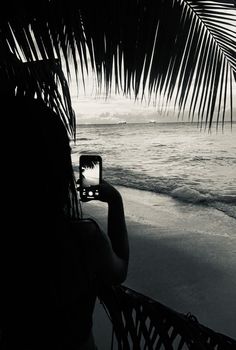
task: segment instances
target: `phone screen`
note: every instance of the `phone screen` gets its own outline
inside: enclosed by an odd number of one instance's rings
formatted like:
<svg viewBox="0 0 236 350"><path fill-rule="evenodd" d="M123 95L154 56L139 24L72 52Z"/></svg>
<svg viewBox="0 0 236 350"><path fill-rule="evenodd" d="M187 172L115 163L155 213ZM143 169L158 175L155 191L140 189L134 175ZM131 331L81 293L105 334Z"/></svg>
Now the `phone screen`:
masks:
<svg viewBox="0 0 236 350"><path fill-rule="evenodd" d="M102 167L102 160L100 156L94 155L84 155L80 156L80 195L82 200L85 199L99 199L100 191L100 187Z"/></svg>

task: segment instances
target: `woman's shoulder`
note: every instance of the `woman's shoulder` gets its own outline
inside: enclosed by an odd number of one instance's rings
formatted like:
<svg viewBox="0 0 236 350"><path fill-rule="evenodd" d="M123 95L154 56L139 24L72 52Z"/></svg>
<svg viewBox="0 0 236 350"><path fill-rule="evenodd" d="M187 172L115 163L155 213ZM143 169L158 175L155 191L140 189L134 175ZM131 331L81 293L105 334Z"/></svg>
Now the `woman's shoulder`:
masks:
<svg viewBox="0 0 236 350"><path fill-rule="evenodd" d="M69 222L69 226L72 231L74 230L91 229L99 229L99 226L97 222L93 219L89 218L87 218L83 219L71 220Z"/></svg>
<svg viewBox="0 0 236 350"><path fill-rule="evenodd" d="M74 220L71 220L68 224L69 233L67 230L67 234L68 233L74 237L76 236L77 238L82 239L88 239L101 234L101 230L98 224L95 220L88 218L84 219Z"/></svg>

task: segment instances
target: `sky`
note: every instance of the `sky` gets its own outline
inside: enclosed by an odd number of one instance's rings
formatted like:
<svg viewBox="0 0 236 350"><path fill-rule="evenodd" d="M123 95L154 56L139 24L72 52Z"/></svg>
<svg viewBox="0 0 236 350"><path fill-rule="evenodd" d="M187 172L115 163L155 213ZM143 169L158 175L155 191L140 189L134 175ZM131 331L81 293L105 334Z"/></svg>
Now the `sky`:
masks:
<svg viewBox="0 0 236 350"><path fill-rule="evenodd" d="M168 115L160 115L157 107L148 104L144 102L142 103L131 98L125 97L120 94L113 94L108 98L87 93L86 95L81 94L77 97L76 95L72 95L72 104L76 114L77 122L89 124L98 123L104 124L111 123L117 123L125 121L130 123L143 122L154 120L162 122L166 121L177 121L175 116L169 112Z"/></svg>
<svg viewBox="0 0 236 350"><path fill-rule="evenodd" d="M148 102L148 97L146 93L143 100L139 99L135 100L134 95L130 96L125 96L121 93L115 93L115 87L111 86L111 94L107 97L105 91L98 92L96 77L91 68L88 69L88 75L83 76L85 83L83 86L82 77L79 73L78 78L78 87L77 85L72 64L71 65L71 78L69 81L69 87L72 101L72 105L76 115L77 124L114 124L125 121L128 123L143 123L151 121L162 122L177 122L178 120L174 105L168 105L168 110L164 111L152 100Z"/></svg>
<svg viewBox="0 0 236 350"><path fill-rule="evenodd" d="M69 85L72 101L72 105L76 115L76 120L78 124L114 124L125 121L128 123L142 123L155 120L157 122L187 122L188 120L187 114L178 119L178 112L174 107L174 105L169 104L167 109L164 111L156 104L155 106L152 100L149 104L146 96L142 103L140 99L135 101L135 96L127 97L120 93L115 93L114 87L111 89L111 93L107 98L105 92L98 93L96 87L96 82L95 77L91 71L90 71L88 76L85 77L85 90L83 86L81 77L79 77L79 83L77 88L76 78L72 75ZM236 98L236 91L233 92ZM225 120L229 120L228 115Z"/></svg>
<svg viewBox="0 0 236 350"><path fill-rule="evenodd" d="M124 121L128 123L145 122L153 120L161 122L166 122L177 121L177 119L174 115L174 106L169 106L169 112L164 115L157 106L154 105L153 101L148 103L147 98L142 101L140 100L135 100L134 96L129 97L125 96L121 93L115 93L114 89L113 87L110 94L107 98L104 92L98 94L96 87L96 79L90 71L89 75L85 80L85 85L86 89L83 88L82 80L80 76L79 81L79 88L77 89L76 81L73 76L69 85L72 101L72 105L76 113L77 123L84 124L92 124L96 123L101 124L118 123Z"/></svg>

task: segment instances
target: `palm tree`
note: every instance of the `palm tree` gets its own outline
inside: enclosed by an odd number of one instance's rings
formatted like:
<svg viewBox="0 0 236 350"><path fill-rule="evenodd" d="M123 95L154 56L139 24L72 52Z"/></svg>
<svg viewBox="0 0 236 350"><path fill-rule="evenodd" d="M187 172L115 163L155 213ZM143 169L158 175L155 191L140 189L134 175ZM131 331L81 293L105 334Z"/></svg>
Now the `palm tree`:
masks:
<svg viewBox="0 0 236 350"><path fill-rule="evenodd" d="M189 118L197 117L199 122L211 126L213 120L224 123L225 112L228 108L233 121L233 92L236 80L236 5L234 0L198 0L103 0L99 1L43 0L36 2L26 0L14 3L7 2L1 10L0 21L0 33L1 67L10 70L19 82L13 62L8 60L9 52L20 60L27 63L27 70L34 81L29 88L33 89L60 111L62 116L72 129L74 128L74 116L64 78L59 70L62 60L65 60L67 74L70 78L70 59L77 75L80 70L83 77L88 71L90 61L94 73L96 74L99 88L105 88L108 95L113 79L117 91L122 91L126 96L134 92L136 98L148 91L149 97L161 97L166 105L174 103L179 112L187 111ZM45 83L45 70L38 67L43 59L41 66L49 68L53 72ZM59 97L61 89L55 82L55 76L60 77L63 98ZM22 81L29 87L26 76ZM48 86L46 94L44 86ZM35 71L35 61L38 65Z"/></svg>

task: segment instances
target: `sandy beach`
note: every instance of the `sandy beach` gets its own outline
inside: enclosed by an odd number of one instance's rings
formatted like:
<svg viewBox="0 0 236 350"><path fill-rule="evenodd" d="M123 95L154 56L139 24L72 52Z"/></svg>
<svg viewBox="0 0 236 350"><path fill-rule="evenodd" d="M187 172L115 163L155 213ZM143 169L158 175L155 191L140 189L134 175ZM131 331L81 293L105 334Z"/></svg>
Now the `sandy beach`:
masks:
<svg viewBox="0 0 236 350"><path fill-rule="evenodd" d="M198 205L182 203L170 197L123 187L117 187L122 194L125 210L130 243L130 262L128 276L125 285L153 298L177 311L185 313L190 312L198 318L199 322L215 330L232 337L236 339L236 305L235 301L236 289L236 220L213 208ZM101 305L97 303L94 319L94 331L97 344L100 350L105 350L109 348L111 336L111 327ZM106 230L107 206L103 203L94 201L83 205L84 217L90 216L98 221L102 228Z"/></svg>

